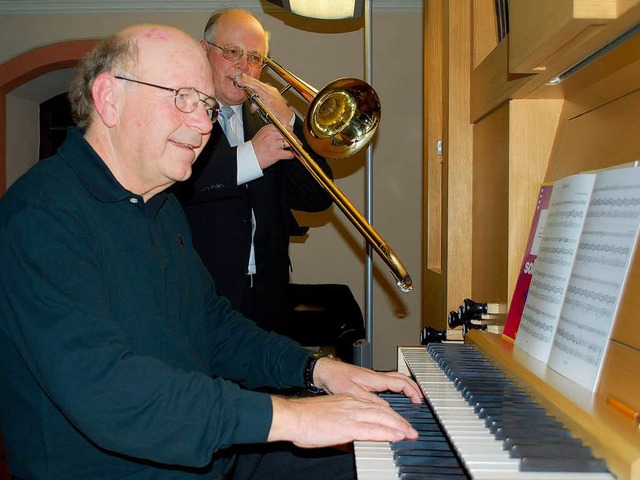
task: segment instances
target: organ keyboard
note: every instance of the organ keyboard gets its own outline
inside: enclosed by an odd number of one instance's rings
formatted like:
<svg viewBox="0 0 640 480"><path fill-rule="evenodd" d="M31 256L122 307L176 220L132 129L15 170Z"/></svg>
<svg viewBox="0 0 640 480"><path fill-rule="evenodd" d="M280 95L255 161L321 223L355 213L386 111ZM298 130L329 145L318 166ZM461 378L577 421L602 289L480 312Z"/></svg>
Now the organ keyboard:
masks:
<svg viewBox="0 0 640 480"><path fill-rule="evenodd" d="M584 394L577 385L572 388L577 394L577 404L569 400L552 387L560 388L557 379L552 372L544 378L534 374L525 375L524 383L506 368L503 362L518 365L517 355L505 355L498 336L474 331L467 336L475 340L476 346L460 343L432 344L427 347L399 347L398 370L413 376L425 392L427 403L417 407L394 393L386 397L393 407L408 418L421 434L417 442L382 443L378 442L354 442L358 480L396 479L415 480L423 478L449 480L468 478L485 480L512 479L604 480L640 478L640 439L637 426L610 408L605 410L592 395L590 407L582 406ZM595 413L595 417L585 421L585 409ZM492 358L487 352L496 349L497 358ZM530 389L526 380L534 384Z"/></svg>

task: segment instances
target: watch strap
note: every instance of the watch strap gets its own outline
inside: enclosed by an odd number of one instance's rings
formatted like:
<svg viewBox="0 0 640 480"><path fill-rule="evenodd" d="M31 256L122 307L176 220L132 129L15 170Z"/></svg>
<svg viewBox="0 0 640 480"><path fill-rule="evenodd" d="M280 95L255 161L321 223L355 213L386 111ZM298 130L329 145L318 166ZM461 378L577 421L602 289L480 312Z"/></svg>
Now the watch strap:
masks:
<svg viewBox="0 0 640 480"><path fill-rule="evenodd" d="M313 376L314 370L318 360L325 357L333 358L333 355L326 352L318 351L311 354L306 361L305 366L303 372L303 379L305 388L313 393L320 393L325 391L313 383Z"/></svg>

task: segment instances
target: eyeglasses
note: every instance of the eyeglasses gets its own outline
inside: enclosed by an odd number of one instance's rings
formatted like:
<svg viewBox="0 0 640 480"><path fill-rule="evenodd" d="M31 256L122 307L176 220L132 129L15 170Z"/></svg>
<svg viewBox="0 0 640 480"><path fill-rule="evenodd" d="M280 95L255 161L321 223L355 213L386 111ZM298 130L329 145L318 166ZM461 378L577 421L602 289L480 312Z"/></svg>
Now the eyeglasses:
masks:
<svg viewBox="0 0 640 480"><path fill-rule="evenodd" d="M239 47L233 46L228 46L222 47L205 40L208 44L221 50L224 58L229 61L235 62L239 61L245 54L245 50ZM247 51L246 53L248 65L255 68L263 68L265 65L265 57L256 52Z"/></svg>
<svg viewBox="0 0 640 480"><path fill-rule="evenodd" d="M115 78L126 81L140 84L168 91L174 93L174 99L176 108L183 113L191 113L198 107L198 102L202 102L208 115L212 122L217 121L219 110L219 104L215 99L191 87L184 87L177 89L158 85L129 78L122 76L114 75ZM199 98L202 95L204 99Z"/></svg>

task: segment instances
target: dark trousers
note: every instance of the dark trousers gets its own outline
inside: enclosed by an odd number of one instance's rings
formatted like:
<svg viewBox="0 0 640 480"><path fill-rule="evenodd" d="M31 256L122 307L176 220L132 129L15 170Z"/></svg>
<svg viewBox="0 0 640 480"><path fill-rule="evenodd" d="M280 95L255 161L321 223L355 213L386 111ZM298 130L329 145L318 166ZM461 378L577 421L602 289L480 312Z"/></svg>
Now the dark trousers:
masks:
<svg viewBox="0 0 640 480"><path fill-rule="evenodd" d="M241 447L236 456L234 472L224 479L231 480L356 480L355 459L351 450L338 448L310 449L298 448L288 443L278 443L274 444Z"/></svg>

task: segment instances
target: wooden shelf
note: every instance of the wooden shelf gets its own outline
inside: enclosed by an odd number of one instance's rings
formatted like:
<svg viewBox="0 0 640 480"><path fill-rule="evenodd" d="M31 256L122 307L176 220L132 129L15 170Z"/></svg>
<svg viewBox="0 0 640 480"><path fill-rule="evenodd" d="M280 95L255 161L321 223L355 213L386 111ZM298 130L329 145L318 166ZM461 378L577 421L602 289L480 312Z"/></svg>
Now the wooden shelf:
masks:
<svg viewBox="0 0 640 480"><path fill-rule="evenodd" d="M476 122L508 100L519 98L542 98L551 99L566 98L567 89L547 86L546 83L605 47L640 24L640 0L617 0L616 18L598 27L588 35L578 35L570 44L554 45L559 49L547 56L544 65L544 69L535 73L519 73L510 67L513 47L520 35L512 24L510 35L498 45L471 74L471 122ZM615 50L624 48L624 44L596 62L602 64L608 57L615 57ZM520 3L537 4L539 2L521 2L513 2L514 6ZM590 64L591 72L597 71ZM610 3L608 0L596 3ZM634 42L638 39L630 39L629 42Z"/></svg>
<svg viewBox="0 0 640 480"><path fill-rule="evenodd" d="M542 0L530 1L516 0L511 2L509 16L511 33L509 43L509 71L513 73L536 73L546 70L561 57L572 57L572 51L579 48L605 24L617 18L620 13L617 0Z"/></svg>

